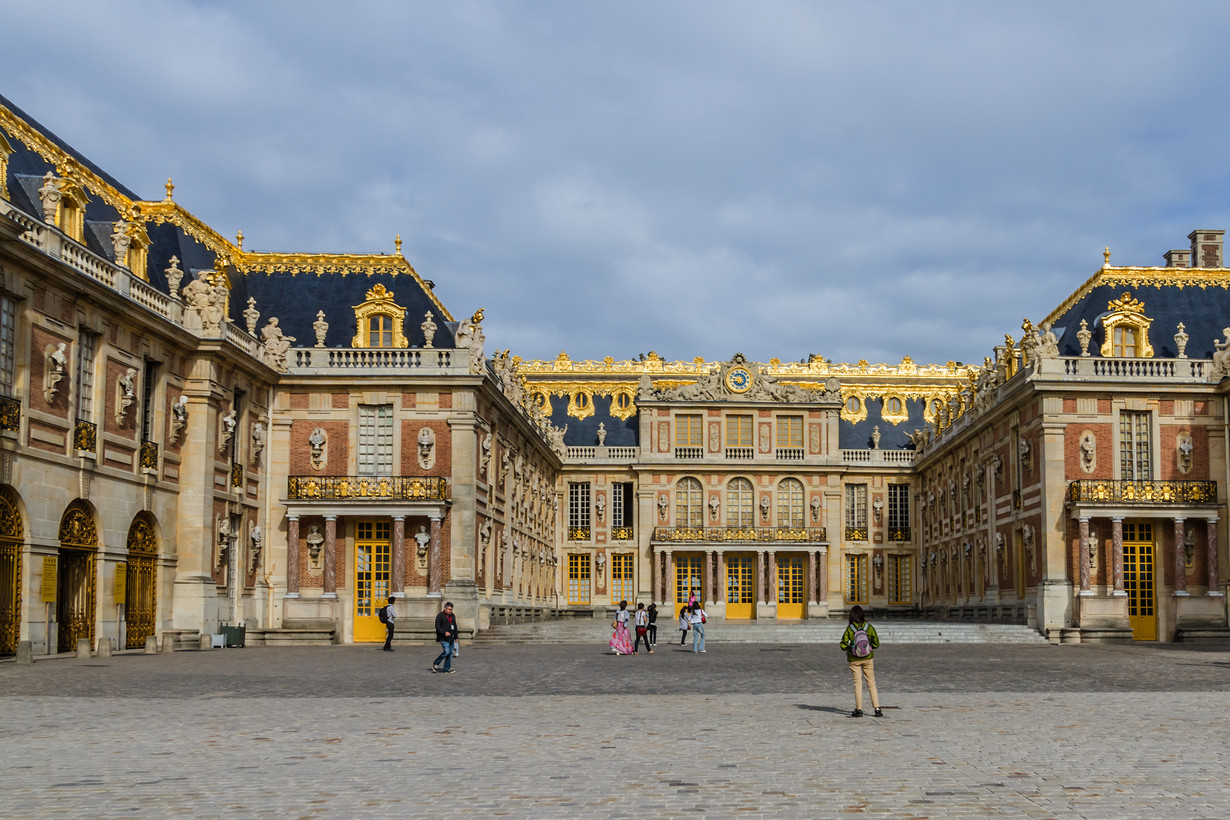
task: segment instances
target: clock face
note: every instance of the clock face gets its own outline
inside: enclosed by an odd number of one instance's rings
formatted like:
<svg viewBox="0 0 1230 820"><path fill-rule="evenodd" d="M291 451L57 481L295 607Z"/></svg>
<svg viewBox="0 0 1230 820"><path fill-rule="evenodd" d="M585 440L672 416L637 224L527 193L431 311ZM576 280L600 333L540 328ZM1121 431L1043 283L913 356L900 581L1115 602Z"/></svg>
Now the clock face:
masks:
<svg viewBox="0 0 1230 820"><path fill-rule="evenodd" d="M752 387L752 376L749 370L743 367L735 367L730 370L726 377L726 384L730 391L736 393L745 393Z"/></svg>

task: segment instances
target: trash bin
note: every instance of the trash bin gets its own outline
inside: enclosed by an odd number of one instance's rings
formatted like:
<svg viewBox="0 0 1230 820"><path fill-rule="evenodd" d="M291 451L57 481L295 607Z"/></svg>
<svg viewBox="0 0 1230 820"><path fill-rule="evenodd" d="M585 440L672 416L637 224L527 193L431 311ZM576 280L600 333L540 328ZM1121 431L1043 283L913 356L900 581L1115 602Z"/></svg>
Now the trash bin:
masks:
<svg viewBox="0 0 1230 820"><path fill-rule="evenodd" d="M226 647L236 647L243 648L245 644L246 628L244 625L232 626L222 624L219 628L220 632L225 638L225 643Z"/></svg>

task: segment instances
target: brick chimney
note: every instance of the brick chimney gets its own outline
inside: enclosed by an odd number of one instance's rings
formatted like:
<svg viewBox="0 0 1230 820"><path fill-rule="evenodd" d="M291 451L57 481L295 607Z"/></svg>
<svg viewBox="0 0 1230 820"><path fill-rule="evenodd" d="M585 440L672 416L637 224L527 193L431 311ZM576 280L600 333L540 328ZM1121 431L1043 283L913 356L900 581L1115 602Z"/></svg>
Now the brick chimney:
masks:
<svg viewBox="0 0 1230 820"><path fill-rule="evenodd" d="M1166 267L1176 267L1187 268L1191 266L1191 250L1185 249L1173 249L1168 251L1163 255L1166 262Z"/></svg>
<svg viewBox="0 0 1230 820"><path fill-rule="evenodd" d="M1224 230L1201 230L1192 231L1188 238L1191 242L1191 266L1201 268L1223 268L1223 256Z"/></svg>

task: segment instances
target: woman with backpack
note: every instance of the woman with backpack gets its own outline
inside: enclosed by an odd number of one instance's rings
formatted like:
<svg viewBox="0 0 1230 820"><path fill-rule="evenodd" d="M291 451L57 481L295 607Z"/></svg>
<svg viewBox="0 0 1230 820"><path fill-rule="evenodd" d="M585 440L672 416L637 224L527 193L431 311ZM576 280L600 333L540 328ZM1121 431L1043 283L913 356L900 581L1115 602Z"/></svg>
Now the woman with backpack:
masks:
<svg viewBox="0 0 1230 820"><path fill-rule="evenodd" d="M853 676L855 691L855 709L851 716L857 718L862 717L862 680L865 675L875 717L883 717L879 702L874 673L873 660L874 649L880 646L878 635L874 627L865 621L864 610L856 604L849 612L849 624L843 634L839 647L847 653L848 664Z"/></svg>

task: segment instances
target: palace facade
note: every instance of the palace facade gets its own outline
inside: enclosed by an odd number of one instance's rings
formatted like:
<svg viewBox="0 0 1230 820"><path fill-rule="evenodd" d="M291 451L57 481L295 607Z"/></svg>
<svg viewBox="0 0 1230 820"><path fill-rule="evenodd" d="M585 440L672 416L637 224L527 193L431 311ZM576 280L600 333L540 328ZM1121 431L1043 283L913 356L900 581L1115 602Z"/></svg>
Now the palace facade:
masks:
<svg viewBox="0 0 1230 820"><path fill-rule="evenodd" d="M323 254L254 252L221 235L179 205L170 180L161 199L143 199L0 96L0 655L29 640L35 652L73 651L81 641L133 648L167 639L189 646L225 625L244 625L251 643L360 642L384 638L374 610L390 596L399 601L399 635L425 638L444 599L455 602L463 630L473 635L497 619L605 610L623 600L675 605L695 591L715 618L796 620L839 617L855 602L892 615L1029 622L1054 641L1191 639L1226 634L1226 382L1230 364L1230 274L1222 264L1222 230L1198 230L1158 268L1104 265L1044 319L995 344L982 364L837 364L815 355L801 362L708 361L521 359L508 351L486 351L482 309L459 321L401 253Z"/></svg>

